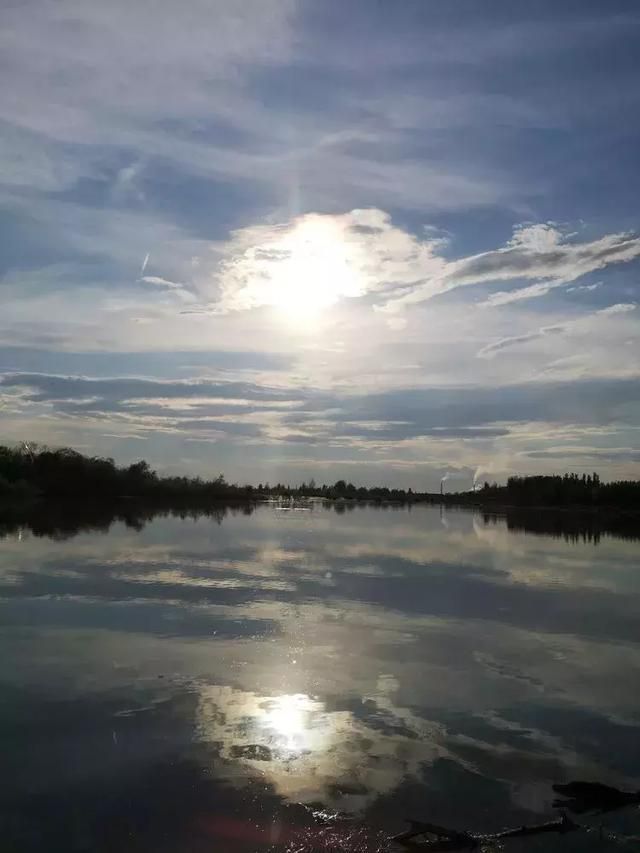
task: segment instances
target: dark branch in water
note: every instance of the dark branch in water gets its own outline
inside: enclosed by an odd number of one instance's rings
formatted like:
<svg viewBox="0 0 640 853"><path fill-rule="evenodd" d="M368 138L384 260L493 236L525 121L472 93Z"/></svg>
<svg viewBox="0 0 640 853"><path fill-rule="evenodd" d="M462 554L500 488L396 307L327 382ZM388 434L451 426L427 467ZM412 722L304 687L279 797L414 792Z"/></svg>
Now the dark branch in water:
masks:
<svg viewBox="0 0 640 853"><path fill-rule="evenodd" d="M571 819L564 811L561 818L543 823L502 830L496 833L482 834L456 830L428 822L409 820L410 829L391 838L392 841L406 848L420 848L438 853L477 849L481 843L552 833L564 834L586 828ZM567 808L576 814L593 813L604 813L640 803L640 792L625 792L604 784L580 781L574 781L567 784L554 784L553 791L568 799L554 801L553 806L557 808ZM632 840L623 836L616 836L617 840L625 841Z"/></svg>
<svg viewBox="0 0 640 853"><path fill-rule="evenodd" d="M567 784L553 784L554 793L569 799L555 799L552 805L556 808L567 808L575 814L582 814L590 812L606 812L616 810L627 806L640 804L640 792L625 792L604 784L579 781L575 781Z"/></svg>
<svg viewBox="0 0 640 853"><path fill-rule="evenodd" d="M563 815L560 819L535 825L513 828L490 834L478 834L458 831L434 824L417 821L410 821L411 828L406 832L393 837L392 840L407 848L418 847L424 847L431 851L439 853L476 848L482 843L490 841L499 841L515 838L551 833L558 833L563 834L580 829L579 825L575 823L567 816Z"/></svg>

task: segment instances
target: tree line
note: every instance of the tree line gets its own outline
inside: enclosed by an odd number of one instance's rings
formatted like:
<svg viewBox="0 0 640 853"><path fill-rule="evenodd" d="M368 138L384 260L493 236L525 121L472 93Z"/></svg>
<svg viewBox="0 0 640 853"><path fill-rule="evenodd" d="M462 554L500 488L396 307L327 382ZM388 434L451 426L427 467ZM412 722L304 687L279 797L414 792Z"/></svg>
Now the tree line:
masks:
<svg viewBox="0 0 640 853"><path fill-rule="evenodd" d="M500 503L516 507L610 507L636 509L640 508L640 481L625 480L603 483L596 472L588 474L567 473L563 475L550 475L516 476L509 477L506 486L491 485L486 482L476 494L481 503Z"/></svg>
<svg viewBox="0 0 640 853"><path fill-rule="evenodd" d="M640 509L640 481L618 481L603 483L597 473L586 474L567 473L562 475L511 476L505 486L487 482L475 489L461 492L435 493L376 486L371 487L359 486L341 479L332 484L319 485L313 480L296 487L279 483L273 485L260 483L257 487L258 494L276 497L313 497L344 500L411 503L416 502L442 503L454 505L533 507L579 507L583 508L602 507Z"/></svg>
<svg viewBox="0 0 640 853"><path fill-rule="evenodd" d="M415 492L410 488L408 490L378 486L369 487L359 486L341 479L332 484L317 484L312 478L308 483L303 481L298 487L281 483L273 485L258 483L257 490L260 494L273 497L310 497L323 498L328 500L343 499L359 501L394 502L406 503L424 499L426 495Z"/></svg>
<svg viewBox="0 0 640 853"><path fill-rule="evenodd" d="M84 455L70 448L53 449L25 443L17 447L0 446L0 500L6 502L38 499L112 501L129 497L170 505L201 505L215 501L251 501L268 497L317 498L330 500L405 503L423 502L478 506L615 508L640 510L640 481L619 481L603 483L597 473L580 475L573 473L560 475L511 476L505 485L485 482L483 486L470 491L441 494L380 486L364 487L341 479L332 484L317 484L314 479L297 485L260 483L256 486L229 484L223 475L207 480L200 477L160 476L144 459L127 466L119 466L110 458Z"/></svg>
<svg viewBox="0 0 640 853"><path fill-rule="evenodd" d="M207 481L199 477L173 476L159 476L144 459L125 467L117 466L112 458L86 456L70 448L51 449L25 443L18 447L0 446L0 497L15 499L31 499L35 498L73 500L89 498L94 501L108 501L128 497L157 501L169 504L183 501L199 503L220 499L246 499L252 497L253 487L228 484L223 475Z"/></svg>

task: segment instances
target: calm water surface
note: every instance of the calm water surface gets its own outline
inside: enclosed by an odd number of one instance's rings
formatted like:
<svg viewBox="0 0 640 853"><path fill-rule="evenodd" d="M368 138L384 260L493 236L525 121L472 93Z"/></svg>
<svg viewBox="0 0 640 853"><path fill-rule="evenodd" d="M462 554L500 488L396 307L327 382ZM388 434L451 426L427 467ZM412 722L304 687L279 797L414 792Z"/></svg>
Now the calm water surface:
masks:
<svg viewBox="0 0 640 853"><path fill-rule="evenodd" d="M0 727L4 770L0 798L2 851L223 851L345 849L385 850L384 835L402 831L407 816L480 831L553 817L551 783L577 778L595 779L622 787L640 787L640 543L604 536L597 543L510 531L504 521L486 523L479 515L428 508L354 508L343 512L317 505L292 508L261 506L252 513L228 513L223 520L156 518L138 532L119 522L106 533L86 532L58 541L17 528L0 540ZM513 851L630 849L593 833L510 844ZM609 817L606 825L617 831L640 833L638 814L634 810ZM320 827L313 820L314 807L351 816Z"/></svg>

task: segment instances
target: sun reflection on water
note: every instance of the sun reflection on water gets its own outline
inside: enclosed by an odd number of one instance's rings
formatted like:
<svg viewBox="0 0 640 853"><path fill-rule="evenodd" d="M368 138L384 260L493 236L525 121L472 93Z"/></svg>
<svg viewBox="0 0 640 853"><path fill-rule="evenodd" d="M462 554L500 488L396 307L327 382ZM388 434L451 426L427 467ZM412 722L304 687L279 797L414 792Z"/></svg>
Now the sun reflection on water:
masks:
<svg viewBox="0 0 640 853"><path fill-rule="evenodd" d="M322 724L320 717L323 711L323 705L304 694L286 694L267 701L262 715L258 722L271 742L272 748L284 750L290 753L301 753L316 750L326 745L327 735L327 726Z"/></svg>
<svg viewBox="0 0 640 853"><path fill-rule="evenodd" d="M232 784L241 784L252 776L272 785L280 796L298 803L321 802L329 807L352 813L360 810L381 792L392 790L406 777L414 777L425 764L447 754L442 745L442 732L437 725L415 716L410 710L394 706L388 694L395 684L383 678L377 691L363 704L359 715L351 709L334 707L319 698L302 693L261 694L221 685L202 685L199 692L197 740L213 744L213 768Z"/></svg>

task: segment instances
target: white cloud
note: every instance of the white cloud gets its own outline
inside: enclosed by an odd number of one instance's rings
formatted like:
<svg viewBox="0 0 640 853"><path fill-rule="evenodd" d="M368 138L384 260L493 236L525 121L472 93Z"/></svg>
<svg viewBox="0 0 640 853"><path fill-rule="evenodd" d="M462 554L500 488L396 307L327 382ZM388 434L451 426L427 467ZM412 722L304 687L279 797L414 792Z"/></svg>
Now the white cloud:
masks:
<svg viewBox="0 0 640 853"><path fill-rule="evenodd" d="M35 187L72 188L81 176L103 178L108 145L132 153L133 163L119 169L111 198L143 197L132 180L145 162L156 157L188 173L249 184L270 194L275 204L296 206L304 195L307 208L346 206L348 197L407 205L416 209L487 205L506 200L512 187L504 175L474 168L468 161L446 162L443 152L435 164L407 156L405 135L386 126L396 97L389 97L373 111L352 92L331 91L331 109L306 104L304 109L275 97L252 91L260 71L313 64L308 47L300 48L306 35L298 0L210 0L190 0L183 9L165 0L135 6L121 0L100 4L67 0L42 6L28 0L5 12L0 40L0 51L13 83L0 91L0 117L10 129L2 138L11 181ZM323 47L324 63L335 60ZM77 145L71 157L67 145Z"/></svg>
<svg viewBox="0 0 640 853"><path fill-rule="evenodd" d="M504 282L520 284L533 279L542 280L531 286L517 288L510 292L495 294L487 300L487 304L496 305L544 295L554 288L562 286L592 272L605 268L611 264L631 261L640 256L640 237L627 233L616 233L588 242L569 241L562 232L551 226L535 225L517 229L513 240L504 247L449 263L444 281L426 282L400 301L404 303L421 301L443 292L465 286Z"/></svg>
<svg viewBox="0 0 640 853"><path fill-rule="evenodd" d="M566 322L540 328L525 334L502 338L486 345L477 352L478 357L488 359L492 358L498 353L506 349L536 341L551 335L559 335L582 334L593 336L598 326L600 317L605 319L633 311L636 307L636 303L618 303ZM602 339L602 329L597 329L600 333L599 339Z"/></svg>
<svg viewBox="0 0 640 853"><path fill-rule="evenodd" d="M538 252L543 252L551 250L558 246L561 240L561 233L553 223L545 223L547 224L521 225L515 226L513 238L509 241L508 246L517 248L520 247Z"/></svg>
<svg viewBox="0 0 640 853"><path fill-rule="evenodd" d="M598 314L603 315L611 315L628 313L629 311L633 311L638 306L634 303L619 303L607 307L597 312Z"/></svg>
<svg viewBox="0 0 640 853"><path fill-rule="evenodd" d="M224 311L243 310L266 305L280 305L283 301L312 300L320 306L332 304L342 298L359 297L371 292L382 296L387 288L396 291L413 287L417 278L429 273L439 275L447 263L435 254L444 241L434 238L423 241L393 225L388 214L378 209L356 210L340 215L307 214L284 224L251 226L235 232L228 244L221 247L222 256L218 276L220 290L219 309Z"/></svg>
<svg viewBox="0 0 640 853"><path fill-rule="evenodd" d="M544 327L530 333L516 336L507 337L486 345L476 354L481 358L492 358L500 351L519 345L528 343L550 334L559 334L567 331L568 325L560 326Z"/></svg>
<svg viewBox="0 0 640 853"><path fill-rule="evenodd" d="M445 240L432 237L420 238L392 223L390 216L377 208L336 215L307 214L282 224L250 226L236 231L228 243L219 247L221 258L218 274L220 293L216 304L217 310L232 311L307 299L323 305L345 298L373 295L376 309L394 313L406 305L422 302L461 287L509 283L515 289L490 296L486 304L497 305L546 294L550 290L614 263L628 262L640 256L640 238L626 233L610 234L590 242L578 242L551 224L517 226L511 240L503 247L449 261L444 255ZM534 278L537 284L525 285Z"/></svg>
<svg viewBox="0 0 640 853"><path fill-rule="evenodd" d="M295 0L248 0L239 6L226 0L190 0L188 7L180 10L165 0L132 6L122 0L99 4L69 0L52 4L24 3L6 11L0 44L5 61L14 69L14 86L5 88L0 102L3 116L19 125L47 131L64 140L96 140L111 125L110 135L127 130L121 120L126 114L139 120L157 115L186 117L204 115L213 95L220 94L220 81L231 81L245 63L274 64L289 56ZM42 111L32 111L33 103L42 103ZM46 102L41 98L44 91L49 96Z"/></svg>
<svg viewBox="0 0 640 853"><path fill-rule="evenodd" d="M141 278L141 281L162 287L179 290L183 289L183 285L179 283L157 276L146 275Z"/></svg>

